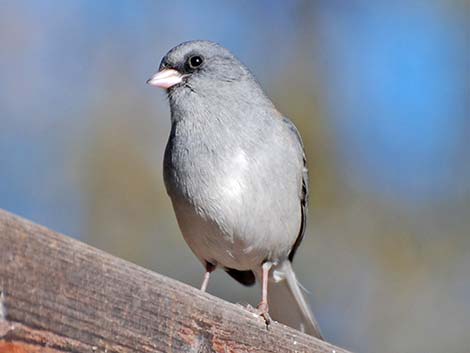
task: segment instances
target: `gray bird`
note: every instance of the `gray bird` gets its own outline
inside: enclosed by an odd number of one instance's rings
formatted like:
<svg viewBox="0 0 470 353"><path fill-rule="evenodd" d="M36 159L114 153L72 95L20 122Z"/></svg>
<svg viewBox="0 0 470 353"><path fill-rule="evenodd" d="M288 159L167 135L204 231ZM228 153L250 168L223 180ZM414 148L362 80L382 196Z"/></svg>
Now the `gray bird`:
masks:
<svg viewBox="0 0 470 353"><path fill-rule="evenodd" d="M248 69L228 50L211 41L189 41L172 48L162 60L158 71L147 83L167 90L171 111L171 130L164 157L164 180L184 239L206 269L201 290L206 290L211 272L221 267L232 277L244 285L253 285L257 278L262 283L262 298L257 310L268 319L268 302L272 304L269 312L274 319L322 339L319 328L307 303L302 294L291 263L304 234L306 225L308 193L308 175L302 141L294 124L278 112Z"/></svg>

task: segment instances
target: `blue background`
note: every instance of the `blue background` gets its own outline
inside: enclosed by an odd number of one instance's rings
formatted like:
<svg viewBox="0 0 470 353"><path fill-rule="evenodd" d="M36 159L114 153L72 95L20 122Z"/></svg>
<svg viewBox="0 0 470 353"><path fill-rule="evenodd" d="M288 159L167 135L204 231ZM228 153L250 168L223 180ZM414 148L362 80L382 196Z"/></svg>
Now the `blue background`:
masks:
<svg viewBox="0 0 470 353"><path fill-rule="evenodd" d="M162 56L178 42L193 39L214 39L233 51L255 74L279 109L297 124L305 142L311 177L311 203L308 233L294 263L301 281L310 291L309 298L328 341L360 352L462 352L470 347L470 280L470 158L468 154L470 133L469 79L470 7L468 1L265 1L201 1L196 2L116 1L1 1L0 13L0 207L23 216L176 279L199 286L203 270L182 240L163 186L161 171L162 156L169 130L169 112L164 94L144 84L157 68ZM209 291L230 301L257 303L260 290L243 288L220 272L210 284Z"/></svg>

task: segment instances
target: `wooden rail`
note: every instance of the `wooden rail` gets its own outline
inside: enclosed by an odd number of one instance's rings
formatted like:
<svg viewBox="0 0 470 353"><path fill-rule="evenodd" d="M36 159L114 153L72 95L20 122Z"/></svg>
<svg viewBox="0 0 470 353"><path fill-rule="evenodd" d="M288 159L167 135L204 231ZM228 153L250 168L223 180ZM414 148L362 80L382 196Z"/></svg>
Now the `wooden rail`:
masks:
<svg viewBox="0 0 470 353"><path fill-rule="evenodd" d="M89 352L197 352L201 353L270 352L277 353L312 352L347 353L346 351L277 323L273 323L267 330L263 320L239 305L232 304L179 282L155 273L11 214L0 210L0 352L28 353Z"/></svg>

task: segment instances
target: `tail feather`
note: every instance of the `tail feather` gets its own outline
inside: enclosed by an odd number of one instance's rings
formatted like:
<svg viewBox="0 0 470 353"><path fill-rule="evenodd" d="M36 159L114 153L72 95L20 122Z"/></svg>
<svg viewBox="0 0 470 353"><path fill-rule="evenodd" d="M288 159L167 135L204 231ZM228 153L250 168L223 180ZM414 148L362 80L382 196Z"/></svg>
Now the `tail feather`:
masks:
<svg viewBox="0 0 470 353"><path fill-rule="evenodd" d="M277 321L321 339L323 338L318 325L310 308L303 295L290 261L285 261L274 269L273 274L273 280L270 281L268 291L268 299L270 315Z"/></svg>

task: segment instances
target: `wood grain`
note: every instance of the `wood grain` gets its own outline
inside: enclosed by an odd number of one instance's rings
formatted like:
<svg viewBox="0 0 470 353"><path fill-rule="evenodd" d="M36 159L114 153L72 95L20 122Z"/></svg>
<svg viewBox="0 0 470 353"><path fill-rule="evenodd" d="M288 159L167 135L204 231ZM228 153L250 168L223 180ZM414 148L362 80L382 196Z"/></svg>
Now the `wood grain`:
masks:
<svg viewBox="0 0 470 353"><path fill-rule="evenodd" d="M60 352L169 352L220 353L253 352L291 353L298 352L347 353L346 351L274 322L267 330L263 320L239 305L232 304L191 287L110 255L92 247L0 210L0 352L34 353L39 352L53 353Z"/></svg>

